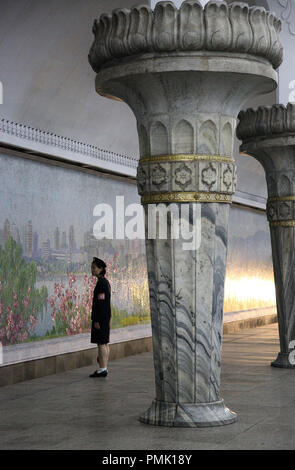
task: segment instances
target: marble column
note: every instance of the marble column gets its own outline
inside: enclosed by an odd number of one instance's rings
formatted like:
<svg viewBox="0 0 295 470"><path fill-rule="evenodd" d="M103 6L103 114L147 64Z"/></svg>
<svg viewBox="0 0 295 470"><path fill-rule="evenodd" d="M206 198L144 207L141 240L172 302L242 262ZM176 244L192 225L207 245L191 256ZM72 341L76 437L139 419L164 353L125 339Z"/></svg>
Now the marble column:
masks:
<svg viewBox="0 0 295 470"><path fill-rule="evenodd" d="M282 49L279 38L281 23L274 15L261 8L250 8L244 3L209 2L204 9L197 0L184 1L179 10L169 1L159 2L153 11L145 6L113 11L112 15L102 15L93 28L95 38L89 53L90 64L96 72L96 91L103 96L122 100L128 104L136 116L140 147L140 157L137 173L137 186L145 212L146 248L152 328L156 396L149 409L139 417L141 422L156 425L188 427L214 426L234 423L237 418L236 414L226 407L219 391L220 385L224 284L227 249L228 214L236 182L236 173L233 155L233 140L238 112L249 97L273 91L277 85L277 68L282 60ZM173 204L179 212L184 204L190 204L190 212L183 216L192 229L193 222L192 214L195 208L201 209L201 246L188 251L183 248L183 238L173 239L171 235L173 216L159 222L168 229L166 239L148 237L148 211L150 204Z"/></svg>
<svg viewBox="0 0 295 470"><path fill-rule="evenodd" d="M265 170L268 190L267 215L270 227L274 273L275 279L278 320L280 343L280 351L275 361L271 363L272 366L286 368L294 368L295 366L289 359L290 352L295 347L289 344L295 340L295 104L288 103L287 107L279 104L269 107L259 107L256 111L249 109L238 114L240 120L237 130L237 136L242 141L241 150L257 159L262 165Z"/></svg>

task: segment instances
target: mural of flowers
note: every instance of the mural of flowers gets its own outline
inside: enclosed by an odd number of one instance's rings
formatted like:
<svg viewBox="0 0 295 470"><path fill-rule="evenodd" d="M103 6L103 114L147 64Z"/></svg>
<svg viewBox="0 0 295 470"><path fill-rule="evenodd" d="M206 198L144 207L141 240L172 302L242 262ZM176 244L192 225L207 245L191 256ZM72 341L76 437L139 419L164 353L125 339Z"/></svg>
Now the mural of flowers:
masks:
<svg viewBox="0 0 295 470"><path fill-rule="evenodd" d="M82 294L78 294L78 289L74 285L76 282L76 276L72 273L68 273L68 287L63 282L54 284L54 294L49 299L50 306L53 308L52 319L54 321L57 334L63 334L72 335L89 331L91 320L91 313L93 294L97 279L95 277L85 274L84 279L84 289Z"/></svg>
<svg viewBox="0 0 295 470"><path fill-rule="evenodd" d="M10 236L3 249L0 247L0 340L5 346L43 338L78 334L90 331L93 293L97 281L96 277L80 272L73 272L67 271L63 279L55 279L52 292L49 297L45 279L39 291L35 287L38 271L38 265L33 261L29 262L23 258L21 246ZM113 298L117 305L111 304L112 316L112 328L119 328L133 324L150 322L148 287L145 265L142 261L132 259L124 266L119 265L117 251L107 261L107 277L111 284ZM51 318L54 326L41 338L36 336L35 329L38 324L38 317L45 309ZM51 306L51 314L47 310L47 306ZM128 312L124 306L128 306Z"/></svg>
<svg viewBox="0 0 295 470"><path fill-rule="evenodd" d="M28 338L38 322L38 312L46 305L47 293L47 288L44 286L39 290L34 287L37 279L37 270L35 262L26 263L22 257L22 249L11 236L5 243L4 249L0 246L0 340L4 346L12 344L24 342Z"/></svg>

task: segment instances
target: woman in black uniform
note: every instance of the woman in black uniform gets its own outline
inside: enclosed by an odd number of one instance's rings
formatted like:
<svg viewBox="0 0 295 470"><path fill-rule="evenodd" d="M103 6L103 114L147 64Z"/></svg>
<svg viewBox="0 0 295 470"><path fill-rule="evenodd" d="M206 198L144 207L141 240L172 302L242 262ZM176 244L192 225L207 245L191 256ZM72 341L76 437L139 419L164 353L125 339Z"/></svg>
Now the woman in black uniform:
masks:
<svg viewBox="0 0 295 470"><path fill-rule="evenodd" d="M98 280L94 290L93 299L91 321L92 319L91 332L91 343L96 343L98 346L98 354L97 361L101 369L96 370L90 377L106 377L108 373L107 365L109 354L109 340L111 316L111 307L110 303L111 293L111 287L109 281L105 277L106 269L105 271L106 265L103 260L94 257L91 266L92 275L96 276Z"/></svg>

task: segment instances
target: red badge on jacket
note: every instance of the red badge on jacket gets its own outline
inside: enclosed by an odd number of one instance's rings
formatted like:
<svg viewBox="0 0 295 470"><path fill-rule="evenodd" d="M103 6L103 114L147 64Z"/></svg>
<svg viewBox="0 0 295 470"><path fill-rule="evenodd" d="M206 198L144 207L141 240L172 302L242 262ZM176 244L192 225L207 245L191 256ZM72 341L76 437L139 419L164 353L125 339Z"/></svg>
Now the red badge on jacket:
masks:
<svg viewBox="0 0 295 470"><path fill-rule="evenodd" d="M98 295L98 299L103 300L105 300L105 293L99 293Z"/></svg>

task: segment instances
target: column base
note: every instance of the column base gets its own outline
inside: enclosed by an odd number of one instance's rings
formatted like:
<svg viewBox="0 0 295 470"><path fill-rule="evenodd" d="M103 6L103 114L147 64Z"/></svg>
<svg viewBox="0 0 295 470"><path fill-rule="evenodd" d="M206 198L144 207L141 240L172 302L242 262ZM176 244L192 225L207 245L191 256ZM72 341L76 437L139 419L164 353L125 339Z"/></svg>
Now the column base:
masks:
<svg viewBox="0 0 295 470"><path fill-rule="evenodd" d="M294 369L295 368L295 364L291 364L289 360L289 353L283 353L279 352L277 357L276 360L271 363L272 368L273 367L286 368Z"/></svg>
<svg viewBox="0 0 295 470"><path fill-rule="evenodd" d="M160 401L155 399L148 410L144 414L139 417L139 421L143 423L160 426L181 427L208 427L219 426L233 423L237 421L237 414L228 409L225 405L223 399L219 401L208 403L176 403Z"/></svg>

